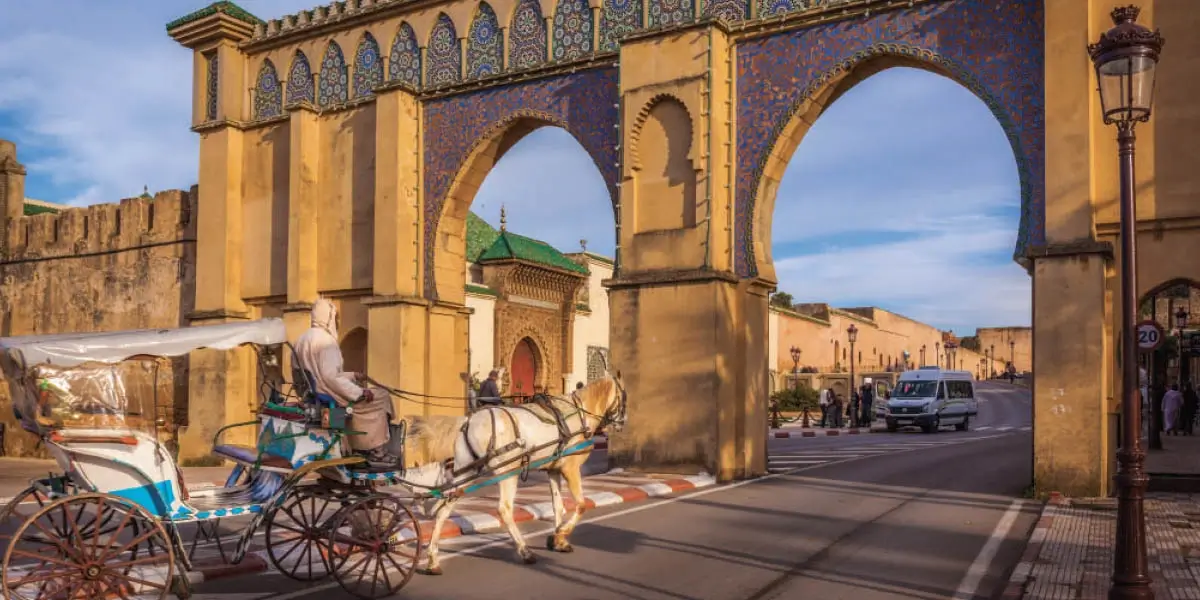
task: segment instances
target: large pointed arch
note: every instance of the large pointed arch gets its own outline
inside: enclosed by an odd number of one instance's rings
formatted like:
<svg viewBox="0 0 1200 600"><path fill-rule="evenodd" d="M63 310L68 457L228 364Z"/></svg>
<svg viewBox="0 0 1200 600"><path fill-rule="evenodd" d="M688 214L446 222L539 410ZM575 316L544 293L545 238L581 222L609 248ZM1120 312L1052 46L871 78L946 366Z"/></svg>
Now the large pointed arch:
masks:
<svg viewBox="0 0 1200 600"><path fill-rule="evenodd" d="M340 46L334 41L330 41L323 56L318 84L318 105L324 107L346 102L348 98L348 75L343 53Z"/></svg>
<svg viewBox="0 0 1200 600"><path fill-rule="evenodd" d="M302 102L307 102L311 103L315 101L315 94L313 74L307 56L301 51L297 50L293 58L289 73L286 89L287 93L286 100L287 106Z"/></svg>
<svg viewBox="0 0 1200 600"><path fill-rule="evenodd" d="M355 64L353 89L355 98L373 95L374 88L382 84L384 77L382 60L379 46L373 35L369 32L365 32L360 41L355 56Z"/></svg>
<svg viewBox="0 0 1200 600"><path fill-rule="evenodd" d="M587 0L559 0L555 12L553 23L553 60L558 61L578 59L594 52L593 41L594 24L592 11Z"/></svg>
<svg viewBox="0 0 1200 600"><path fill-rule="evenodd" d="M538 0L520 0L513 12L508 32L509 40L509 70L530 68L545 63L548 43L547 38L546 23Z"/></svg>
<svg viewBox="0 0 1200 600"><path fill-rule="evenodd" d="M475 79L498 74L504 71L504 40L496 13L487 2L480 2L471 23L468 37L466 75L467 79Z"/></svg>
<svg viewBox="0 0 1200 600"><path fill-rule="evenodd" d="M440 13L430 34L430 39L427 50L427 58L426 85L431 86L438 86L459 83L462 79L462 64L461 41L458 37L454 23L445 13Z"/></svg>
<svg viewBox="0 0 1200 600"><path fill-rule="evenodd" d="M255 88L253 111L253 119L260 119L271 118L282 115L283 105L283 92L275 66L270 59L265 59L260 67Z"/></svg>
<svg viewBox="0 0 1200 600"><path fill-rule="evenodd" d="M389 57L388 74L388 81L400 81L415 87L420 87L422 79L422 65L420 47L414 30L410 24L403 22L399 27L392 43Z"/></svg>

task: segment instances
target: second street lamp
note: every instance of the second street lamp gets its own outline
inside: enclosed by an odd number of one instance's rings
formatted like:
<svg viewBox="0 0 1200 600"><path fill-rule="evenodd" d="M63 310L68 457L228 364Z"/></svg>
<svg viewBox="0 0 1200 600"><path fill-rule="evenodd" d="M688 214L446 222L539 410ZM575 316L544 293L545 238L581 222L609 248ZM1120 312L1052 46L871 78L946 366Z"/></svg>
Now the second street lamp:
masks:
<svg viewBox="0 0 1200 600"><path fill-rule="evenodd" d="M856 391L855 378L855 346L858 330L853 323L846 330L850 347L850 373L849 396L847 399L847 404L851 409L851 414L855 414L854 405L854 400Z"/></svg>
<svg viewBox="0 0 1200 600"><path fill-rule="evenodd" d="M1184 331L1187 326L1188 322L1189 313L1181 306L1174 315L1176 328L1178 332L1177 337L1178 364L1177 381L1180 391L1183 391L1185 351L1184 346Z"/></svg>
<svg viewBox="0 0 1200 600"><path fill-rule="evenodd" d="M1098 42L1088 46L1087 50L1094 64L1104 124L1117 125L1118 134L1120 183L1119 238L1121 329L1121 446L1117 454L1118 462L1116 479L1118 503L1112 579L1108 594L1109 600L1151 600L1155 597L1148 572L1144 506L1144 497L1148 481L1144 468L1145 452L1141 445L1141 405L1139 397L1138 349L1136 331L1138 313L1136 263L1136 192L1134 172L1135 124L1150 119L1157 64L1164 42L1160 34L1135 22L1140 11L1135 5L1115 8L1111 13L1114 27L1102 34Z"/></svg>

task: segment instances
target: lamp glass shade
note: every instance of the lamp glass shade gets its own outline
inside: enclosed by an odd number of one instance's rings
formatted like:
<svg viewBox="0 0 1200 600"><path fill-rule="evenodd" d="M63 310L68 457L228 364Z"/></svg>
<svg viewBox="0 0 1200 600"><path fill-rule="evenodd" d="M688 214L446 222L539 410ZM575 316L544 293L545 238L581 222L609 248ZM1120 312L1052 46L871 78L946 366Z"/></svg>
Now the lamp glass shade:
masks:
<svg viewBox="0 0 1200 600"><path fill-rule="evenodd" d="M1150 115L1154 92L1157 59L1143 54L1118 54L1103 62L1097 63L1096 67L1101 103L1105 121L1111 123L1141 121L1146 121Z"/></svg>
<svg viewBox="0 0 1200 600"><path fill-rule="evenodd" d="M856 342L857 334L857 328L852 325L847 329L848 339L850 343Z"/></svg>

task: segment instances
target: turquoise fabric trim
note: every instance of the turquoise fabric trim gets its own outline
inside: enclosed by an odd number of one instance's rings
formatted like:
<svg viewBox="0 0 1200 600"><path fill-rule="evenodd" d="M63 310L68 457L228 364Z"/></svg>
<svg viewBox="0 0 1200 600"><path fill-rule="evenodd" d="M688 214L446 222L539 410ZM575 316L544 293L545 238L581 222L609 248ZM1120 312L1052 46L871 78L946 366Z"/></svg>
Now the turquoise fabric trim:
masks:
<svg viewBox="0 0 1200 600"><path fill-rule="evenodd" d="M164 481L110 492L111 494L125 499L143 508L152 514L159 517L165 517L170 514L175 504L175 500L171 481Z"/></svg>

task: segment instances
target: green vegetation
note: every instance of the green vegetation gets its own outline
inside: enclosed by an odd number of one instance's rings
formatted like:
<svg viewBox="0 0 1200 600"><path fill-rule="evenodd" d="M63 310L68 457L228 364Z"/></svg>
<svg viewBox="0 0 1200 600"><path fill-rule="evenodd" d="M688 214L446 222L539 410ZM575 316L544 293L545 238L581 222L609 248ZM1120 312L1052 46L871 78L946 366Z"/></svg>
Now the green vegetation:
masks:
<svg viewBox="0 0 1200 600"><path fill-rule="evenodd" d="M807 410L813 412L819 412L819 395L818 391L806 385L801 385L792 389L780 390L771 395L771 399L779 404L779 411L800 412Z"/></svg>

